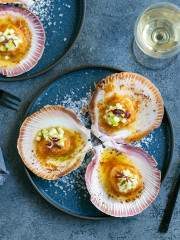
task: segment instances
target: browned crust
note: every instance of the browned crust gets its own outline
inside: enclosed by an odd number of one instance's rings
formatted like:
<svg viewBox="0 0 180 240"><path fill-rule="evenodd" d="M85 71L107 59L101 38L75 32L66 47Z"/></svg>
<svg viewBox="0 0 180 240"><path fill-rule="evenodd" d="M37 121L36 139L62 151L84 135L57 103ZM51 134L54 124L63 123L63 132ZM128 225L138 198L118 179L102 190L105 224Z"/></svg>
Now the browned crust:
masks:
<svg viewBox="0 0 180 240"><path fill-rule="evenodd" d="M77 158L75 162L74 163L67 166L63 171L59 170L51 170L41 166L41 168L36 167L36 166L29 161L23 153L23 140L24 132L29 123L36 117L43 112L50 111L60 111L65 113L69 115L79 124L85 129L85 127L81 124L80 120L76 117L75 113L71 110L67 109L62 106L58 105L52 105L50 106L46 106L41 109L25 119L20 129L19 135L17 143L17 148L23 162L29 170L30 170L35 174L40 177L44 179L50 180L54 180L58 179L58 178L66 175L76 169L80 166L84 158L84 156L86 152L82 153L81 157Z"/></svg>
<svg viewBox="0 0 180 240"><path fill-rule="evenodd" d="M92 124L96 123L95 122L95 112L94 111L95 107L95 103L99 88L98 84L96 87L96 88L93 93L90 101L88 109L91 119Z"/></svg>
<svg viewBox="0 0 180 240"><path fill-rule="evenodd" d="M139 140L144 137L146 136L155 129L159 127L161 124L163 118L164 112L164 103L161 94L158 89L150 80L143 76L139 74L131 72L122 72L120 73L116 73L109 76L103 79L98 83L94 92L91 99L89 106L89 111L91 118L92 123L94 124L95 122L95 111L94 113L95 108L95 104L97 95L99 90L103 90L104 86L108 83L114 82L114 81L123 79L128 77L129 78L137 80L143 83L147 86L149 87L149 88L153 93L156 99L156 100L158 107L158 112L157 117L153 124L146 129L148 130L136 133L129 137L125 139L126 142L130 142Z"/></svg>

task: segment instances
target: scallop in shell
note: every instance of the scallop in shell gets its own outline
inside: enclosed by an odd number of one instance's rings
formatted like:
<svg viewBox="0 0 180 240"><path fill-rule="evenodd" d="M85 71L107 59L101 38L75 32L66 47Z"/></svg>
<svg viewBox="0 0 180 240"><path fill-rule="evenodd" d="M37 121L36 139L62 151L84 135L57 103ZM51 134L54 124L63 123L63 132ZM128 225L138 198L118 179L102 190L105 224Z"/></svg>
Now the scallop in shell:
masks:
<svg viewBox="0 0 180 240"><path fill-rule="evenodd" d="M105 142L104 147L102 145L95 147L95 154L92 160L87 167L85 177L86 185L91 197L91 202L101 211L108 215L116 217L126 217L135 215L140 213L150 205L154 201L158 194L160 187L160 171L156 168L157 164L155 160L143 150L139 148L123 144L118 144L110 142Z"/></svg>
<svg viewBox="0 0 180 240"><path fill-rule="evenodd" d="M109 76L104 79L97 85L92 97L89 107L89 111L92 119L92 130L95 135L103 141L113 140L117 142L129 142L141 139L153 130L159 127L162 121L164 110L163 100L159 91L150 80L136 73L123 72L115 74Z"/></svg>
<svg viewBox="0 0 180 240"><path fill-rule="evenodd" d="M38 62L42 56L44 51L45 39L45 32L42 24L37 16L27 9L23 8L13 5L4 4L0 4L0 74L1 74L7 77L12 77L20 75L32 69ZM29 4L31 2L25 0L20 2ZM11 2L10 0L6 2Z"/></svg>
<svg viewBox="0 0 180 240"><path fill-rule="evenodd" d="M90 136L90 131L84 127L74 113L70 110L58 105L54 105L50 106L47 106L34 113L30 116L26 118L21 127L20 130L17 146L19 154L22 160L28 169L38 176L45 179L54 180L65 175L78 168L81 164L87 152L91 146L89 142Z"/></svg>

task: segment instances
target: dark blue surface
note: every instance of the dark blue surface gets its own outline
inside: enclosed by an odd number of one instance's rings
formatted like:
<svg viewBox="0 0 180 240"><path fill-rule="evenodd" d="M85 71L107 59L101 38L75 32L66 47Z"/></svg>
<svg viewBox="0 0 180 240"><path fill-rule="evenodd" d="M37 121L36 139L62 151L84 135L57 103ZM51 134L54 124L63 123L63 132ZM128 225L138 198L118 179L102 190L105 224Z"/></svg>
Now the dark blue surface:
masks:
<svg viewBox="0 0 180 240"><path fill-rule="evenodd" d="M14 78L10 78L0 77L0 81L6 81L31 78L40 74L48 70L62 58L69 49L75 40L80 30L82 24L84 13L84 0L58 0L54 1L51 1L51 6L50 4L48 12L46 17L41 17L43 9L39 10L39 15L40 19L42 18L42 22L45 30L46 36L45 50L42 57L38 63L33 69L26 73L20 76Z"/></svg>
<svg viewBox="0 0 180 240"><path fill-rule="evenodd" d="M89 195L87 192L84 180L85 168L87 164L90 160L90 156L86 156L85 164L75 171L68 175L56 181L50 181L41 179L29 172L28 176L30 177L31 181L41 195L51 203L62 210L76 216L93 218L104 217L105 215L97 210L91 203L89 199ZM91 67L92 68L86 68L68 73L60 77L41 93L28 109L28 114L30 114L49 104L62 104L74 110L74 106L73 102L86 97L90 90L93 90L95 83L97 82L106 76L118 71L112 70L113 69ZM135 143L145 149L148 153L154 156L158 163L158 168L163 170L162 176L166 173L167 167L171 159L172 143L173 139L171 139L171 127L166 114L160 128L156 130L142 141ZM70 97L70 101L65 101L66 97ZM90 128L89 121L86 121L88 127ZM78 113L77 107L76 109L77 113Z"/></svg>
<svg viewBox="0 0 180 240"><path fill-rule="evenodd" d="M180 56L169 66L165 69L156 71L145 68L136 62L132 53L133 28L138 15L151 4L159 2L161 0L86 0L86 15L84 23L83 30L75 44L62 61L54 68L46 74L26 81L12 82L0 82L0 88L4 89L18 96L22 99L21 107L17 113L0 106L0 144L6 157L6 164L10 174L6 183L0 187L0 239L4 240L104 240L180 240L180 194L179 194L169 229L167 234L161 234L157 231L161 220L171 186L173 177L179 163L180 157L180 90ZM173 125L175 141L175 145L173 153L173 158L168 172L161 186L160 192L155 202L147 209L143 213L132 218L119 219L109 218L104 221L94 221L75 218L58 210L42 198L33 187L24 170L24 166L17 155L16 143L24 112L27 107L42 88L51 83L54 78L66 70L83 64L104 64L129 71L140 73L152 80L154 84L158 87L162 95ZM169 0L171 2L180 6L180 0Z"/></svg>

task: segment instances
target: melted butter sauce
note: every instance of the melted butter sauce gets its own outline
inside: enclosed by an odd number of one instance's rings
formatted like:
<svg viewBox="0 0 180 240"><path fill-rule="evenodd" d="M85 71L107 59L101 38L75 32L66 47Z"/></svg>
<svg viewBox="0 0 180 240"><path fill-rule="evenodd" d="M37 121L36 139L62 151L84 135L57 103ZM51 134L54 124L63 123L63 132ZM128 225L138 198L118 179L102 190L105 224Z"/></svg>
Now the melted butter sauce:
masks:
<svg viewBox="0 0 180 240"><path fill-rule="evenodd" d="M38 159L42 165L47 166L51 166L56 166L63 161L71 159L75 154L82 150L82 149L84 145L84 140L79 132L73 131L66 129L62 128L64 131L64 139L65 137L64 147L54 146L51 148L48 147L47 143L49 142L44 139L43 139L39 141L34 140L35 151Z"/></svg>
<svg viewBox="0 0 180 240"><path fill-rule="evenodd" d="M109 82L104 85L103 88L106 93L110 92L116 89L115 88L115 87L113 83L109 80Z"/></svg>
<svg viewBox="0 0 180 240"><path fill-rule="evenodd" d="M0 18L0 32L4 32L7 28L12 29L15 31L16 36L22 40L22 44L21 42L18 47L13 51L0 51L0 67L6 67L19 63L25 56L29 50L31 46L32 35L29 28L27 23L26 22L23 18L19 17L5 16L7 17Z"/></svg>
<svg viewBox="0 0 180 240"><path fill-rule="evenodd" d="M137 101L134 102L129 98L125 96L121 96L117 94L112 95L114 96L109 97L105 97L104 101L99 103L98 105L99 111L99 124L103 132L103 129L105 132L110 134L115 132L121 129L124 129L134 131L135 127L136 113L137 115L138 109L138 105L139 105ZM106 111L107 106L114 105L117 103L120 103L123 107L127 111L130 113L130 117L126 123L122 123L122 122L117 126L112 126L108 124L104 118Z"/></svg>
<svg viewBox="0 0 180 240"><path fill-rule="evenodd" d="M104 150L102 154L101 153L101 158L99 170L99 177L104 189L110 197L117 199L121 201L130 201L136 199L142 191L144 187L142 178L141 174L137 168L133 163L128 157L128 156L113 149L109 148L109 149ZM120 191L118 186L119 182L117 175L121 172L128 169L133 175L137 176L138 182L137 187L126 192L120 192Z"/></svg>

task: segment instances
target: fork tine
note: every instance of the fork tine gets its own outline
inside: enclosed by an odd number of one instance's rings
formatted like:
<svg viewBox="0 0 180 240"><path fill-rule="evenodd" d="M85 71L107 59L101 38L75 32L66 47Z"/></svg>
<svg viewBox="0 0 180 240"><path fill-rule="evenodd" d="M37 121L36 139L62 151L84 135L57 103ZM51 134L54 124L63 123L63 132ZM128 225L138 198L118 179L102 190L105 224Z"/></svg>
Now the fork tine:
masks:
<svg viewBox="0 0 180 240"><path fill-rule="evenodd" d="M1 100L0 102L0 106L1 105L15 111L17 111L17 108L16 108L5 102Z"/></svg>
<svg viewBox="0 0 180 240"><path fill-rule="evenodd" d="M21 99L18 97L8 92L4 91L3 90L3 94L10 97L10 98L14 99L19 102L21 102Z"/></svg>
<svg viewBox="0 0 180 240"><path fill-rule="evenodd" d="M3 101L14 105L19 106L20 103L15 100L16 99L13 100L12 98L5 95L2 97L2 99Z"/></svg>

